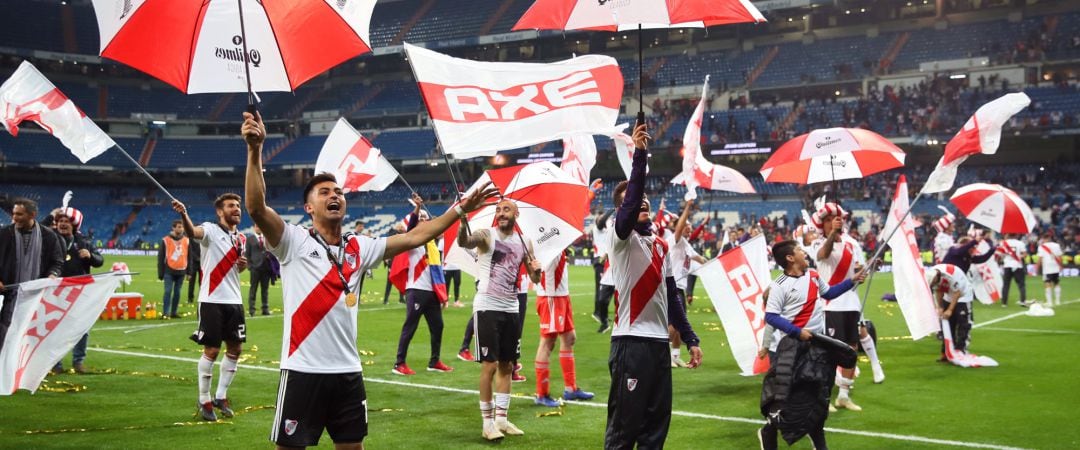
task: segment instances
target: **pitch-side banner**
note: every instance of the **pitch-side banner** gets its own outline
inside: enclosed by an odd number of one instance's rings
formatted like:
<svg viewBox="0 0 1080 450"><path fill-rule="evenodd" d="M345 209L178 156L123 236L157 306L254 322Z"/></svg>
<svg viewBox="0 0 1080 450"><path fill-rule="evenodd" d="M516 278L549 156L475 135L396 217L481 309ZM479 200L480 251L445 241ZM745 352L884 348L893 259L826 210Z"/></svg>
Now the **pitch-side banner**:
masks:
<svg viewBox="0 0 1080 450"><path fill-rule="evenodd" d="M765 330L763 293L768 285L770 277L768 258L764 236L758 236L706 263L697 270L696 274L705 287L725 331L733 355L743 375L750 376L768 371L768 361L757 357Z"/></svg>
<svg viewBox="0 0 1080 450"><path fill-rule="evenodd" d="M437 135L446 154L476 153L514 149L581 134L609 134L617 119L623 91L623 78L616 60L608 56L588 55L553 63L511 63L481 62L455 58L405 43L406 52Z"/></svg>
<svg viewBox="0 0 1080 450"><path fill-rule="evenodd" d="M375 147L343 118L339 118L323 146L316 163L315 173L331 173L337 178L337 182L345 193L365 191L382 191L397 179L398 173L385 157L381 155L381 151Z"/></svg>
<svg viewBox="0 0 1080 450"><path fill-rule="evenodd" d="M61 359L94 324L122 279L124 273L116 272L104 275L34 280L20 284L11 322L0 356L0 395L12 395L18 388L34 392L55 363Z"/></svg>
<svg viewBox="0 0 1080 450"><path fill-rule="evenodd" d="M884 230L884 235L891 237L888 243L893 253L893 273L895 294L911 336L915 340L940 331L940 325L932 293L925 279L921 256L915 237L913 222L910 214L905 218L909 208L908 187L905 176L900 176ZM899 225L899 231L892 232Z"/></svg>

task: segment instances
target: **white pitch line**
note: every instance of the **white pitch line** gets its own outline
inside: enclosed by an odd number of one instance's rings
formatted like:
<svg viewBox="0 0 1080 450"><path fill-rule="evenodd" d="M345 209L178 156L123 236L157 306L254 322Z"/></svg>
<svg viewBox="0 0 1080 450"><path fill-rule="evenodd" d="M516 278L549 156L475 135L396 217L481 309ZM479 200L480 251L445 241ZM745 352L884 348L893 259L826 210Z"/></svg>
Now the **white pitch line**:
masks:
<svg viewBox="0 0 1080 450"><path fill-rule="evenodd" d="M183 321L172 321L172 322L150 325L119 326L98 328L95 328L90 331L122 331L126 334L150 329L173 326L197 324L197 322ZM369 309L361 309L360 312L371 312L389 310L398 310L403 308L399 306L389 306ZM279 319L283 316L279 315L250 317L245 320L247 321L277 318ZM151 321L156 319L142 319Z"/></svg>
<svg viewBox="0 0 1080 450"><path fill-rule="evenodd" d="M1058 334L1067 334L1071 335L1080 334L1080 331L1064 330L1035 329L1027 328L1011 328L993 327L989 327L984 330L999 331L1018 332L1035 333Z"/></svg>
<svg viewBox="0 0 1080 450"><path fill-rule="evenodd" d="M930 438L914 435L906 435L825 427L826 431L833 433L845 434L902 441L971 448L977 448L1001 450L1021 450L1023 448L981 443ZM472 395L479 395L478 391L443 386L404 382L400 381L376 378L369 378L365 376L364 381L368 382L413 388L417 388ZM712 420L759 425L764 424L763 420L750 418L723 416L673 410L672 415ZM192 363L198 363L198 359L166 355L160 355L92 347L90 350L121 355L178 361ZM246 364L238 364L240 368L279 373L280 369ZM607 408L607 403L572 401L565 402L581 406L599 408ZM533 397L516 395L515 398L530 399Z"/></svg>
<svg viewBox="0 0 1080 450"><path fill-rule="evenodd" d="M973 328L978 328L987 326L1017 317L1026 315L1028 313L1025 311L1015 313L1011 314L984 322L981 322L974 325ZM1080 302L1080 299L1065 302L1061 305L1057 306L1062 306Z"/></svg>

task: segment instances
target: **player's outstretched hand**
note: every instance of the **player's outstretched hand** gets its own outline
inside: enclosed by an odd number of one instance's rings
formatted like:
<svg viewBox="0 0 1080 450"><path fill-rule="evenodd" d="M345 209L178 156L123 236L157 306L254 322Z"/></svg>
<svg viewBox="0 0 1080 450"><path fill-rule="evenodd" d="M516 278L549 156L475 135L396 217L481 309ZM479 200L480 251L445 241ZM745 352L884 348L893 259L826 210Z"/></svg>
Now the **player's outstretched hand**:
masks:
<svg viewBox="0 0 1080 450"><path fill-rule="evenodd" d="M183 215L186 214L186 207L183 203L178 200L173 200L172 203L172 207L176 213Z"/></svg>
<svg viewBox="0 0 1080 450"><path fill-rule="evenodd" d="M702 359L702 351L699 346L695 346L690 348L690 359L687 364L687 368L693 369L701 365Z"/></svg>
<svg viewBox="0 0 1080 450"><path fill-rule="evenodd" d="M640 124L635 127L633 132L632 139L637 149L647 149L647 145L649 140L651 140L651 135L647 131L647 126L644 124Z"/></svg>
<svg viewBox="0 0 1080 450"><path fill-rule="evenodd" d="M242 125L241 132L244 139L247 143L249 147L254 148L259 146L264 142L266 135L266 130L260 113L256 110L255 115L244 111L243 115L244 121Z"/></svg>
<svg viewBox="0 0 1080 450"><path fill-rule="evenodd" d="M489 204L495 204L487 201L499 195L498 189L489 181L475 190L461 202L460 206L466 213L474 211Z"/></svg>

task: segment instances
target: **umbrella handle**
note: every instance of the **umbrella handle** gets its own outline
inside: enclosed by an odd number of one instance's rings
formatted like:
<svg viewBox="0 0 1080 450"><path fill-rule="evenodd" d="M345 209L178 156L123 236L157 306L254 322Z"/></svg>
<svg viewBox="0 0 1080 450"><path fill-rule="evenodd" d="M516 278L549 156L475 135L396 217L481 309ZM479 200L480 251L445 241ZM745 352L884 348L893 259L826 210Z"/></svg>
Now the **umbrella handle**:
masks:
<svg viewBox="0 0 1080 450"><path fill-rule="evenodd" d="M254 116L257 112L257 106L254 102L250 102L246 107L246 111Z"/></svg>

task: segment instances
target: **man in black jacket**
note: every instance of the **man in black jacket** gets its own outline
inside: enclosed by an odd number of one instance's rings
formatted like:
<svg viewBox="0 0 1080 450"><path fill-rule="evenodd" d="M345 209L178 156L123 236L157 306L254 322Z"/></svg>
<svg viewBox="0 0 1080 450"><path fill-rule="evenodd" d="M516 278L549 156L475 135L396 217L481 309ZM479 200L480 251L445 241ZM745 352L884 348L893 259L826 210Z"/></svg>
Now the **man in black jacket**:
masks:
<svg viewBox="0 0 1080 450"><path fill-rule="evenodd" d="M256 309L256 293L261 288L261 312L263 316L270 315L268 302L269 286L275 279L274 272L272 267L274 256L269 253L266 246L265 240L259 227L255 224L254 232L247 237L247 244L245 248L245 255L249 263L250 285L248 299L249 315L254 317Z"/></svg>
<svg viewBox="0 0 1080 450"><path fill-rule="evenodd" d="M52 278L60 276L63 256L59 237L51 230L38 224L35 219L38 210L36 202L25 198L15 199L12 214L13 224L0 229L0 295L4 296L3 304L0 308L0 349L3 348L5 338L12 319L17 292L17 287L7 287L23 282L47 277Z"/></svg>
<svg viewBox="0 0 1080 450"><path fill-rule="evenodd" d="M56 231L60 238L61 248L65 255L60 276L67 277L90 274L91 268L97 268L103 265L104 259L98 251L83 235L78 232L83 216L78 210L68 207L56 211L52 218ZM74 347L72 351L72 368L79 374L85 373L84 363L88 341L88 334L84 334ZM54 372L63 372L62 360L53 368Z"/></svg>

